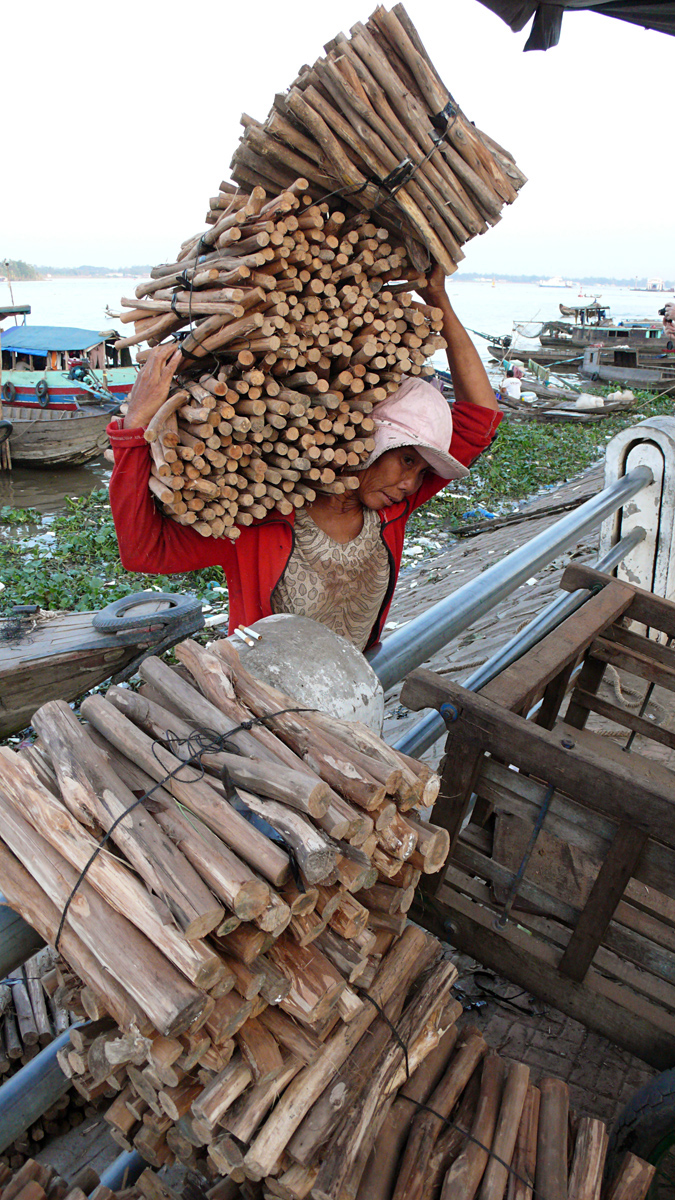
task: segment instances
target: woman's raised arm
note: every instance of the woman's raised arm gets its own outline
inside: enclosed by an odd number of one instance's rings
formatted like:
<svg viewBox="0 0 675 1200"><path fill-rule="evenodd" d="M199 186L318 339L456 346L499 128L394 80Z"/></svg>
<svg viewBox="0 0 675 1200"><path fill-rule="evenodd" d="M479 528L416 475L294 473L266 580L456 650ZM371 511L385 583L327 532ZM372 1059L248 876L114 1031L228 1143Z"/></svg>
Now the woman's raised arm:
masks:
<svg viewBox="0 0 675 1200"><path fill-rule="evenodd" d="M499 408L495 395L480 357L470 337L451 307L445 288L445 276L441 267L436 263L427 278L427 285L419 293L427 304L441 309L443 314L443 326L442 333L447 343L447 354L456 400L462 401L495 410Z"/></svg>

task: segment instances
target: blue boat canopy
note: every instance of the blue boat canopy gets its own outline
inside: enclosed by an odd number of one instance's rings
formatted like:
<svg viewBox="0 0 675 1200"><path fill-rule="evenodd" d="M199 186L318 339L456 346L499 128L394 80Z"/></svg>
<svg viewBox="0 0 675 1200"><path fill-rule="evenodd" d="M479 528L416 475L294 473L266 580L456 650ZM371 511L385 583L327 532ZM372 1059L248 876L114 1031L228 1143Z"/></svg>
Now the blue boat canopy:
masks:
<svg viewBox="0 0 675 1200"><path fill-rule="evenodd" d="M0 344L3 351L16 352L44 356L51 351L83 351L99 344L108 338L116 335L114 330L94 331L80 328L56 326L35 326L24 325L0 331Z"/></svg>

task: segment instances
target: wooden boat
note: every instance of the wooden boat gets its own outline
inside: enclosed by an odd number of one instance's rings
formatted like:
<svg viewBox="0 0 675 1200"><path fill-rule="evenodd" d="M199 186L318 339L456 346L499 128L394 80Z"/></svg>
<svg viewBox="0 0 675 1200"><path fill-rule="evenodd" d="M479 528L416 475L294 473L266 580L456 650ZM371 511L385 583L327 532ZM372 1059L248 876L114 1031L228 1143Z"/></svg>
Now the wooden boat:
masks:
<svg viewBox="0 0 675 1200"><path fill-rule="evenodd" d="M616 344L626 345L638 348L646 354L662 354L668 351L668 341L661 322L635 322L615 324L611 323L588 325L577 325L561 321L545 322L539 335L539 341L542 347L558 350L572 348L584 348L590 345L610 347Z"/></svg>
<svg viewBox="0 0 675 1200"><path fill-rule="evenodd" d="M575 372L579 371L583 355L579 348L575 347L562 348L528 347L514 347L511 340L508 336L497 341L489 343L488 348L491 358L503 363L531 361L539 365L555 367L557 373Z"/></svg>
<svg viewBox="0 0 675 1200"><path fill-rule="evenodd" d="M49 468L78 466L102 454L109 443L105 428L118 406L51 404L43 408L35 405L16 403L4 406L5 424L10 424L9 445L13 465L32 468Z"/></svg>
<svg viewBox="0 0 675 1200"><path fill-rule="evenodd" d="M2 349L2 400L11 419L10 407L15 403L32 404L42 408L52 404L109 403L114 399L120 404L129 393L137 374L128 350L116 351L113 345L118 336L115 330L97 331L71 327L24 325L3 330L0 344Z"/></svg>
<svg viewBox="0 0 675 1200"><path fill-rule="evenodd" d="M610 348L596 347L587 347L580 372L584 377L594 380L619 383L630 388L642 389L667 394L675 394L675 351L661 356L657 359L654 355L646 355L641 350L624 345Z"/></svg>
<svg viewBox="0 0 675 1200"><path fill-rule="evenodd" d="M195 597L149 591L132 595L98 612L43 612L33 606L15 609L0 620L0 738L26 727L37 708L50 699L74 700L113 675L116 683L134 673L143 657L161 652L204 626L201 604ZM139 627L131 630L125 624L128 620ZM104 632L118 624L120 632ZM120 606L124 607L125 616L116 616ZM103 626L104 633L97 630L95 623ZM105 615L113 609L115 614L109 618Z"/></svg>

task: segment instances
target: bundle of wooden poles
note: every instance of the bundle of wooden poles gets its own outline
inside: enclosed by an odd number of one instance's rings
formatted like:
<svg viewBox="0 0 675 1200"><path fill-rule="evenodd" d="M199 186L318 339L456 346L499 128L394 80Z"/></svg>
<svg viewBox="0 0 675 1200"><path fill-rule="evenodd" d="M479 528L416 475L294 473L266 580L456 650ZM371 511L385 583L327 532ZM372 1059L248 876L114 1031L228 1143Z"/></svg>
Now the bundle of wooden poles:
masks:
<svg viewBox="0 0 675 1200"><path fill-rule="evenodd" d="M190 243L182 260L153 270L156 278L137 287L137 297L121 301L131 309L119 319L136 321L136 336L118 341L118 347L149 339L151 344L190 325L180 346L189 356L172 393L146 429L153 462L150 488L169 516L207 536L239 537L240 529L276 509L284 516L314 499L317 491L342 493L357 483L351 474L373 450L373 406L398 387L404 375L425 375L427 357L445 344L439 334L442 312L414 300L410 286L417 280L400 240L392 241L386 229L362 216L347 221L343 213L312 201L301 178L271 201L259 186L249 195L222 183L222 216L202 238Z"/></svg>
<svg viewBox="0 0 675 1200"><path fill-rule="evenodd" d="M423 268L428 251L449 275L463 257L462 244L499 220L504 203L512 203L525 180L510 154L468 121L440 77L402 3L388 11L379 5L366 25L355 24L348 39L342 32L325 46L327 56L302 69L286 94L277 95L265 124L244 115L245 133L232 161L233 177L244 186L261 185L268 190L284 188L299 174L307 178L314 199L335 191L349 208L377 214L381 224L405 236L414 265Z"/></svg>
<svg viewBox="0 0 675 1200"><path fill-rule="evenodd" d="M7 901L60 952L79 983L78 1002L95 1024L59 1059L82 1093L94 1097L109 1086L118 1092L110 1118L123 1144L135 1145L152 1165L195 1155L216 1175L237 1169L253 1180L289 1176L288 1193L302 1195L309 1178L316 1195L341 1195L345 1176L362 1171L381 1107L406 1079L405 1045L410 1071L426 1056L462 1011L450 994L456 972L437 941L405 918L421 873L439 870L448 850L447 834L422 817L438 792L438 779L425 767L393 750L366 728L308 711L245 672L231 643L222 640L205 649L189 641L178 645L179 671L151 658L143 663L141 693L118 687L84 701L83 724L63 702L50 702L33 715L39 741L19 751L0 750L0 875ZM295 1157L291 1145L307 1136L321 1119L321 1132L305 1165ZM343 1078L356 1061L346 1108L332 1087L336 1071ZM200 749L203 772L186 763ZM397 1036L378 1010L383 1009L399 1031Z"/></svg>
<svg viewBox="0 0 675 1200"><path fill-rule="evenodd" d="M13 1073L35 1056L40 1050L68 1027L72 1018L66 993L58 987L53 952L43 948L21 967L13 971L0 986L0 1076Z"/></svg>
<svg viewBox="0 0 675 1200"><path fill-rule="evenodd" d="M286 97L277 97L265 126L244 116L245 134L233 160L234 183L223 181L207 215L208 228L184 242L175 261L155 267L133 296L122 299L121 322L135 322L135 333L116 342L119 348L179 336L186 358L174 391L147 428L153 464L150 489L169 516L207 536L239 537L240 529L275 509L284 516L314 499L318 491L341 493L357 485L353 474L373 449L371 409L399 386L404 376L430 375L429 356L444 347L441 310L414 299L433 257L450 273L463 255L459 245L497 219L504 203L513 200L523 179L509 156L467 122L438 79L401 5L390 14L379 8L367 27L356 26L351 42L339 37L326 58L305 71ZM396 164L402 165L395 182L384 179Z"/></svg>

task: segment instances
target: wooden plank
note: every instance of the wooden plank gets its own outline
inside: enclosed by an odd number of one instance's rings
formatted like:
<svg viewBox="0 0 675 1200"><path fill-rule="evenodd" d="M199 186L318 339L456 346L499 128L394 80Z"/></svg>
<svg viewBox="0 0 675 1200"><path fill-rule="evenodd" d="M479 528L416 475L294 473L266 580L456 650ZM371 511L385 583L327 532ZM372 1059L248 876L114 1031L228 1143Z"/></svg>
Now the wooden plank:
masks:
<svg viewBox="0 0 675 1200"><path fill-rule="evenodd" d="M668 636L675 637L675 603L656 596L653 593L633 586L634 597L627 616L652 628L665 632ZM590 567L574 563L566 568L560 583L561 588L568 591L574 591L580 588L590 588L605 587L612 583L616 582L613 578Z"/></svg>
<svg viewBox="0 0 675 1200"><path fill-rule="evenodd" d="M673 956L673 931L653 919L622 900L618 905L604 939L605 946L615 954L675 985L675 962ZM526 911L553 918L573 929L581 909L551 894L537 883L526 878L521 882L515 912ZM469 831L465 831L456 849L453 862L468 872L479 876L504 890L512 878L512 870L502 865L465 840ZM670 938L661 944L652 936L655 931L658 936Z"/></svg>
<svg viewBox="0 0 675 1200"><path fill-rule="evenodd" d="M675 649L658 643L653 640L620 625L615 625L606 630L603 636L624 646L642 653L667 666L675 667Z"/></svg>
<svg viewBox="0 0 675 1200"><path fill-rule="evenodd" d="M576 697L578 689L582 689L588 694L596 695L603 678L607 664L587 654L568 705L565 717L566 723L578 728L584 728L588 717L588 710L582 707L577 706Z"/></svg>
<svg viewBox="0 0 675 1200"><path fill-rule="evenodd" d="M624 669L630 673L671 691L675 691L675 665L669 666L655 661L652 656L619 645L605 638L599 638L592 643L592 652L595 657L619 669Z"/></svg>
<svg viewBox="0 0 675 1200"><path fill-rule="evenodd" d="M468 812L471 800L484 758L483 750L468 742L462 735L461 731L451 725L447 736L442 766L440 791L433 809L434 823L448 830L450 837L450 853L459 836L463 822ZM440 882L441 874L426 882L430 890L435 891Z"/></svg>
<svg viewBox="0 0 675 1200"><path fill-rule="evenodd" d="M675 856L671 849L650 839L645 846L627 888L627 899L645 911L654 913L671 928L675 928ZM614 835L616 823L583 807L559 792L555 792L547 813L545 830L571 846L577 846L598 862L602 860ZM531 826L536 819L541 800L541 783L520 773L510 770L494 760L485 758L477 787L496 808L522 818Z"/></svg>
<svg viewBox="0 0 675 1200"><path fill-rule="evenodd" d="M671 749L675 749L675 733L607 701L577 687L572 695L576 705L587 712L594 712L603 717L638 733L647 738L667 746ZM569 708L565 718L565 723L569 724Z"/></svg>
<svg viewBox="0 0 675 1200"><path fill-rule="evenodd" d="M582 913L569 941L559 967L560 971L578 981L583 980L603 939L608 926L647 838L646 832L631 824L623 823L618 828L610 849L603 863Z"/></svg>
<svg viewBox="0 0 675 1200"><path fill-rule="evenodd" d="M576 612L569 617L528 652L484 687L481 694L495 703L516 712L526 712L547 685L566 667L578 660L598 634L625 613L632 603L633 589L614 580L600 592L593 596Z"/></svg>
<svg viewBox="0 0 675 1200"><path fill-rule="evenodd" d="M452 703L459 708L458 724L468 741L491 752L496 757L519 766L520 770L532 774L559 789L574 795L575 800L591 809L603 812L615 821L633 821L648 828L669 846L675 846L675 775L659 764L627 754L619 765L606 756L607 746L602 753L585 731L577 731L560 724L552 731L542 729L500 708L479 694L469 692L447 679L421 668L408 675L401 693L401 702L413 710L426 707L440 708L443 703Z"/></svg>
<svg viewBox="0 0 675 1200"><path fill-rule="evenodd" d="M549 683L545 689L541 706L535 717L536 724L547 729L552 729L559 714L561 705L568 690L571 677L579 659L574 659L568 663L558 675Z"/></svg>
<svg viewBox="0 0 675 1200"><path fill-rule="evenodd" d="M439 892L435 913L427 911L424 915L425 925L439 936L448 939L447 922L451 925L453 946L477 959L483 964L606 1037L661 1071L675 1065L675 1022L655 1006L628 987L605 978L592 967L582 984L561 975L557 969L558 951L511 923L501 933L494 929L494 913L482 905L463 896L455 889L446 886Z"/></svg>

